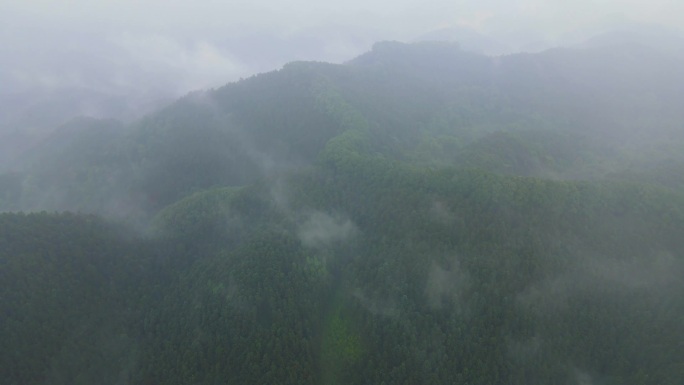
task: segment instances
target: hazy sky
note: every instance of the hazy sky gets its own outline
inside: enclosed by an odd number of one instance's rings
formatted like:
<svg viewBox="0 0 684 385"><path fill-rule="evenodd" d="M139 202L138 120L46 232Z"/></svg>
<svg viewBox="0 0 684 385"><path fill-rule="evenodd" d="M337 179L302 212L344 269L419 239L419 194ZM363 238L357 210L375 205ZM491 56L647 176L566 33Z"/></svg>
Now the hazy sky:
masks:
<svg viewBox="0 0 684 385"><path fill-rule="evenodd" d="M135 30L192 31L256 29L287 31L333 23L378 29L391 34L408 36L447 26L468 26L485 31L496 31L518 29L538 29L554 34L605 22L632 21L663 24L678 28L684 24L684 3L680 0L505 0L435 0L429 1L407 0L347 0L343 1L299 0L279 1L275 0L97 0L1 0L0 13L5 20L31 20L57 21L66 25L80 25L84 23L102 27Z"/></svg>
<svg viewBox="0 0 684 385"><path fill-rule="evenodd" d="M604 28L628 22L655 23L679 30L684 24L684 0L478 0L381 0L349 0L334 2L318 0L66 0L0 0L0 81L7 88L29 86L77 86L100 90L118 89L122 92L146 92L151 89L178 94L194 89L220 85L254 73L275 69L287 61L313 59L338 62L350 59L369 48L377 40L412 41L431 31L447 28L466 28L485 35L512 49L529 46L544 47L560 42L577 41Z"/></svg>

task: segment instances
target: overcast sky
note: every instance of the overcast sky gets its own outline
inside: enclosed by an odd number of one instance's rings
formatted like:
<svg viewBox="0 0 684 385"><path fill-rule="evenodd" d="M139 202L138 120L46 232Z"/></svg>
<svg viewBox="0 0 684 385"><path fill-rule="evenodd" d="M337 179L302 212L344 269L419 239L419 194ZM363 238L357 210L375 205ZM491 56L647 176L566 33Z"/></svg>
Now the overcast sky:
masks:
<svg viewBox="0 0 684 385"><path fill-rule="evenodd" d="M477 0L348 0L336 2L311 0L0 0L0 80L7 90L13 86L76 86L101 90L115 89L140 93L154 89L177 95L193 89L218 86L255 73L275 69L290 60L321 60L339 62L350 59L369 48L377 40L413 41L431 31L448 28L465 28L484 35L514 50L528 46L542 47L583 38L608 27L630 22L658 24L679 30L684 24L684 0Z"/></svg>
<svg viewBox="0 0 684 385"><path fill-rule="evenodd" d="M406 0L348 0L335 2L322 0L193 0L2 0L0 7L3 24L17 20L21 23L46 21L75 26L87 25L111 29L141 31L157 30L171 32L187 33L216 30L231 31L262 29L283 32L333 23L378 29L399 36L408 36L447 26L469 26L487 32L521 29L536 29L555 34L602 23L628 20L680 27L684 24L684 3L680 0L486 0L434 0L430 1Z"/></svg>

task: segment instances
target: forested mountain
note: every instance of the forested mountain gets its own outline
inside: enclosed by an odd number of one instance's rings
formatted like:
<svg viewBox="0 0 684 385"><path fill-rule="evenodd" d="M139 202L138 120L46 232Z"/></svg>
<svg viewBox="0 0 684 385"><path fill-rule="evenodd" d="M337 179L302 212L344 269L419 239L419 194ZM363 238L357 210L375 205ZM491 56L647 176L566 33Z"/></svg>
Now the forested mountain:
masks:
<svg viewBox="0 0 684 385"><path fill-rule="evenodd" d="M684 374L684 136L684 61L677 53L630 44L493 57L462 51L456 44L385 42L343 65L302 61L216 89L192 94L132 124L81 118L65 124L0 177L0 249L0 336L6 343L0 359L0 384L245 384L679 384Z"/></svg>

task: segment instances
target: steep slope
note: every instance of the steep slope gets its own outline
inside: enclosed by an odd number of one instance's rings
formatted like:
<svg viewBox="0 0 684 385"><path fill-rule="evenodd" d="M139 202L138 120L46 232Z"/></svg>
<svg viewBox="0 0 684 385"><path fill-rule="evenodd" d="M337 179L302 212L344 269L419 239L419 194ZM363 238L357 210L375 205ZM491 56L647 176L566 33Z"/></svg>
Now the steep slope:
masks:
<svg viewBox="0 0 684 385"><path fill-rule="evenodd" d="M140 303L135 300L146 286L141 274L151 259L151 249L125 229L105 222L93 216L39 214L0 214L0 306L3 316L0 331L5 349L0 354L0 376L5 384L35 384L98 383L113 384L125 379L134 370L138 350L137 331L132 327L140 316Z"/></svg>
<svg viewBox="0 0 684 385"><path fill-rule="evenodd" d="M0 377L11 383L70 383L203 384L232 383L329 384L678 384L683 375L684 305L684 193L682 188L682 75L677 58L635 47L552 51L495 58L464 52L454 45L381 43L368 53L344 65L301 62L214 90L193 94L127 127L101 121L75 121L59 130L20 172L1 177L0 199L5 208L67 208L106 213L109 207L141 234L80 214L3 214L0 218L0 304L6 317L0 335L8 347L0 357ZM49 206L35 198L40 191L51 192Z"/></svg>
<svg viewBox="0 0 684 385"><path fill-rule="evenodd" d="M150 215L171 202L202 189L226 185L242 185L312 163L327 141L349 128L367 129L371 146L388 157L437 164L462 163L495 171L562 178L598 178L641 167L644 162L682 162L680 149L684 139L681 128L684 76L681 72L681 58L639 45L584 49L558 49L536 54L522 54L493 58L459 50L458 46L444 43L405 44L388 42L377 44L373 50L344 65L299 62L286 65L283 69L231 84L216 90L189 95L167 108L126 128L124 138L98 143L106 147L92 154L92 142L74 143L69 153L84 154L82 159L50 159L55 150L40 148L33 152L36 166L24 172L35 180L25 188L70 198L48 202L28 190L21 204L7 205L27 209L51 209L59 207L95 211L100 207L129 207L128 211L142 211ZM538 150L553 158L567 158L590 152L590 164L538 165L533 169L512 170L505 163L480 162L483 156L475 142L504 133L519 136L524 143L535 137L527 131L538 132L548 137ZM118 158L109 160L112 170L91 169L86 172L110 178L98 183L126 198L114 203L116 198L72 190L72 183L49 167L71 161L64 169L102 163L97 157L114 153ZM58 132L46 143L56 147L64 133ZM500 148L504 152L517 153L521 148ZM515 145L516 140L503 141L498 146ZM101 123L93 122L90 129L97 132ZM97 204L73 204L93 199Z"/></svg>

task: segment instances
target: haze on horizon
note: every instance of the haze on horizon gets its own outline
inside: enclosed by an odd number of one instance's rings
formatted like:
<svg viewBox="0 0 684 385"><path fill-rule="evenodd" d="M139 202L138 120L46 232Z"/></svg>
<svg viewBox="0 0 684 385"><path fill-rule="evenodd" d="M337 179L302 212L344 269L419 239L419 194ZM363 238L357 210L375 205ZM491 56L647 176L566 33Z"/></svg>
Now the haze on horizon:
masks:
<svg viewBox="0 0 684 385"><path fill-rule="evenodd" d="M295 60L344 62L368 50L376 41L456 40L466 49L491 54L502 54L523 51L533 52L560 45L576 44L604 31L623 27L667 30L680 35L684 19L684 3L673 0L656 0L651 2L606 0L573 2L532 0L432 1L428 4L416 0L323 2L297 0L285 2L260 0L207 1L171 0L117 0L91 1L5 0L0 3L0 117L0 132L49 129L79 114L99 118L134 119L190 91L215 87L261 72L269 71Z"/></svg>

